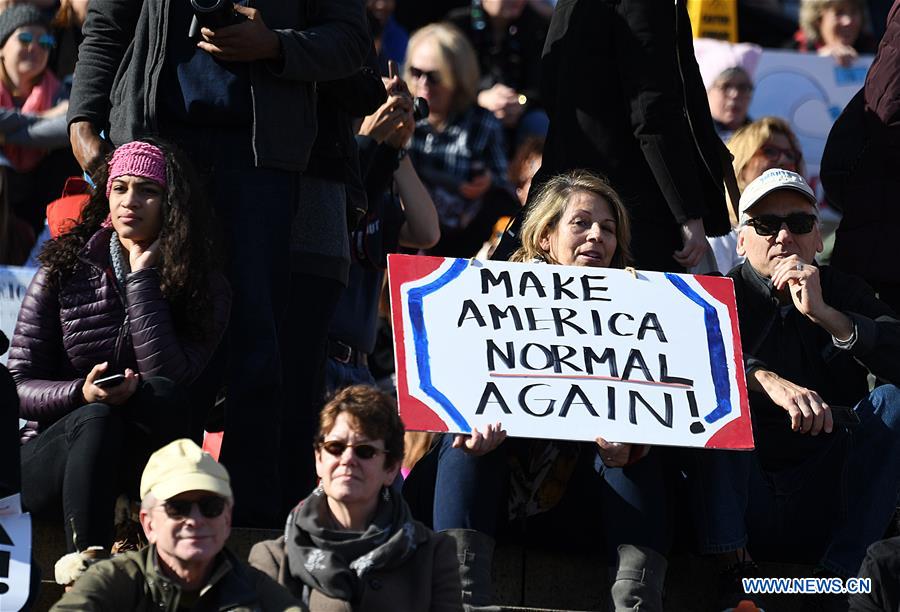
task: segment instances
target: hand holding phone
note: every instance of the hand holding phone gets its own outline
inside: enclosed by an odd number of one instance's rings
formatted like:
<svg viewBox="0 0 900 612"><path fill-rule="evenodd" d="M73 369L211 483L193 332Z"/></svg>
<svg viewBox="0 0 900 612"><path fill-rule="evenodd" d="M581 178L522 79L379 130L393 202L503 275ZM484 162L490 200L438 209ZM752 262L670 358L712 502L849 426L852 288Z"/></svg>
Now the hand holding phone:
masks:
<svg viewBox="0 0 900 612"><path fill-rule="evenodd" d="M82 387L82 395L86 404L101 402L111 405L122 405L133 395L137 388L139 380L139 375L128 367L122 374L107 375L108 362L103 362L94 366L88 374Z"/></svg>
<svg viewBox="0 0 900 612"><path fill-rule="evenodd" d="M100 378L95 380L93 384L103 389L109 389L118 385L126 381L126 378L124 374L116 374Z"/></svg>

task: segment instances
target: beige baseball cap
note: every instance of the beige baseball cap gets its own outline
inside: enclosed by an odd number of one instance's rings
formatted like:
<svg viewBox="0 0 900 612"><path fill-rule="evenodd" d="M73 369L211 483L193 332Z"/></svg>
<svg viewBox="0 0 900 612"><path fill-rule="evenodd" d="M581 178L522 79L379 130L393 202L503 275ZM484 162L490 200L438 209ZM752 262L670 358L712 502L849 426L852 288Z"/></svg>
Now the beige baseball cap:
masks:
<svg viewBox="0 0 900 612"><path fill-rule="evenodd" d="M180 439L172 442L153 453L149 459L141 477L140 494L142 499L151 494L159 501L170 499L184 492L197 490L210 492L228 498L233 498L228 471L212 457L189 439Z"/></svg>
<svg viewBox="0 0 900 612"><path fill-rule="evenodd" d="M764 197L775 190L788 189L801 193L817 210L817 199L813 190L803 178L797 173L782 169L769 169L746 186L740 198L739 207L740 223L745 223L749 218L747 211Z"/></svg>

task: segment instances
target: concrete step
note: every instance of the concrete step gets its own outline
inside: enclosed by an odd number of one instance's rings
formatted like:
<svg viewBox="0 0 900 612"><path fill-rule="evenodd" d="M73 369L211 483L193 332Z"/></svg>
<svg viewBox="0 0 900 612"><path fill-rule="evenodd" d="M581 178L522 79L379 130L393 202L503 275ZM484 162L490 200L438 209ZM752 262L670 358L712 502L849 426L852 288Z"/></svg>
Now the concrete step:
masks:
<svg viewBox="0 0 900 612"><path fill-rule="evenodd" d="M505 611L531 612L605 611L609 582L603 558L599 554L573 553L531 549L517 545L501 545L495 553L494 580L497 604ZM683 554L671 558L667 575L665 609L671 612L701 612L713 609L716 569L706 560L695 555ZM66 552L61 526L36 520L33 532L33 556L42 571L43 580L38 600L34 608L36 612L47 611L62 594L61 588L54 583L53 568L56 560ZM259 541L279 537L282 531L234 528L227 546L241 558L246 559L253 544ZM761 564L762 576L809 576L810 567L780 564ZM792 612L799 608L796 597L767 608L767 612Z"/></svg>

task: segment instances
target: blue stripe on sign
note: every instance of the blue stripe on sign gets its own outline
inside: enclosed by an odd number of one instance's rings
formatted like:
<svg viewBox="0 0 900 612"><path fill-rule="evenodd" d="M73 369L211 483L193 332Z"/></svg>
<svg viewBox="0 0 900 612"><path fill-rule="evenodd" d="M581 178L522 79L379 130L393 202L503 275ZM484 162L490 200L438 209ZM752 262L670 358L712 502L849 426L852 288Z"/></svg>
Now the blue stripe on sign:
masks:
<svg viewBox="0 0 900 612"><path fill-rule="evenodd" d="M425 394L436 401L454 421L461 431L470 433L471 427L446 396L432 385L427 332L425 328L423 300L426 296L437 291L458 277L468 265L468 260L460 259L455 261L445 273L427 285L411 289L408 293L408 306L413 335L419 379L419 387Z"/></svg>
<svg viewBox="0 0 900 612"><path fill-rule="evenodd" d="M710 364L716 397L717 407L704 417L707 423L712 423L731 413L732 409L730 398L730 384L728 372L727 356L722 335L718 314L715 308L705 300L679 276L669 273L665 273L666 278L682 293L695 303L704 309L704 317L706 329Z"/></svg>

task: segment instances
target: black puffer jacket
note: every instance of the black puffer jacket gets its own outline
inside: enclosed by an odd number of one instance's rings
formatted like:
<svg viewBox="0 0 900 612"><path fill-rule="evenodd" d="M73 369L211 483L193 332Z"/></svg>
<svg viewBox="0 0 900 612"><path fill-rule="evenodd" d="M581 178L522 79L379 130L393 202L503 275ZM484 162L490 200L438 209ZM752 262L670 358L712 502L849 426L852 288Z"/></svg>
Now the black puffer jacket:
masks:
<svg viewBox="0 0 900 612"><path fill-rule="evenodd" d="M118 373L129 367L144 377L163 376L181 384L189 383L199 376L207 364L227 325L231 300L230 289L221 274L211 278L213 331L202 341L187 340L176 333L168 303L161 292L159 275L154 267L128 274L122 296L115 282L108 253L112 229L101 229L89 240L79 257L80 261L70 278L60 287L50 280L45 268L40 269L30 284L19 314L10 350L8 366L16 382L20 400L20 417L36 422L39 429L44 428L84 403L81 390L87 375L96 364L109 361L108 372Z"/></svg>

